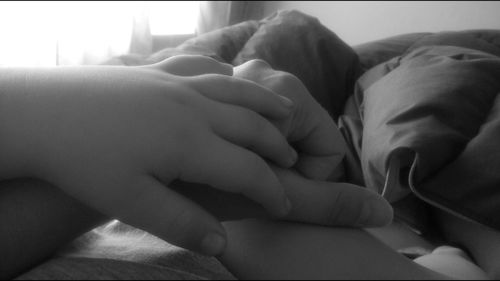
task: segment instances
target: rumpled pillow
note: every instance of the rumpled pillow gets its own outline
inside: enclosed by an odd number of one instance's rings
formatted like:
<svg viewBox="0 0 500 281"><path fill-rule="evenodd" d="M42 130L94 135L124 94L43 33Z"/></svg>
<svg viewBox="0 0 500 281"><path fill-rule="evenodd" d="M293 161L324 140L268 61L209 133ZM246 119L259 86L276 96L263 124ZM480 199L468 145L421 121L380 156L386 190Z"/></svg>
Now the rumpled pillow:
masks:
<svg viewBox="0 0 500 281"><path fill-rule="evenodd" d="M500 126L499 102L500 86L500 58L492 54L471 49L452 46L428 46L418 48L403 56L397 57L368 71L359 81L358 89L363 92L362 112L364 123L361 159L366 185L380 193L392 202L396 202L412 192L425 201L456 214L500 229L500 150L499 146Z"/></svg>

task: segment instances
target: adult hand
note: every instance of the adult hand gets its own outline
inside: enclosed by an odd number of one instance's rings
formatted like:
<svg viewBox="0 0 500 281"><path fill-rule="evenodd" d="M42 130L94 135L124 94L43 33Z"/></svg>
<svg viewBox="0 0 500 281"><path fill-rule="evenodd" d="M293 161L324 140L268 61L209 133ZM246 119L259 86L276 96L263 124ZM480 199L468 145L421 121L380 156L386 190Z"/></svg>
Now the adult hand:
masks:
<svg viewBox="0 0 500 281"><path fill-rule="evenodd" d="M274 123L287 138L297 149L299 153L299 159L296 167L301 173L307 177L318 180L325 180L337 169L343 168L341 163L348 149L343 137L330 116L310 94L301 81L296 77L291 74L285 72L273 70L267 63L261 60L253 60L239 66L234 69L234 76L250 80L255 82L275 92L292 100L295 107L292 114L287 119L274 120Z"/></svg>
<svg viewBox="0 0 500 281"><path fill-rule="evenodd" d="M292 204L292 210L283 220L329 226L344 226L368 228L385 226L392 222L393 216L393 211L391 206L384 198L372 191L362 187L346 183L339 183L310 180L293 170L279 168L274 166L273 170L281 181ZM258 205L242 196L219 191L196 184L176 182L171 185L175 190L198 203L220 220L225 221L237 220L249 218L269 218L268 214Z"/></svg>

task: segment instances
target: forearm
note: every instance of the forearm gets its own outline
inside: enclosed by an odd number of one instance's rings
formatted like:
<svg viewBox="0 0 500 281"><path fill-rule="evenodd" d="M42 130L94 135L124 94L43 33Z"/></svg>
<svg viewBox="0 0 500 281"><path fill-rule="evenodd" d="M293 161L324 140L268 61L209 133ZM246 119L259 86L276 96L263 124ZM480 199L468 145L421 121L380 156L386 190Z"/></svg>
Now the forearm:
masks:
<svg viewBox="0 0 500 281"><path fill-rule="evenodd" d="M221 262L237 277L241 279L416 279L446 279L445 277L420 266L408 259L398 254L369 234L362 230L342 228L328 228L309 225L278 222L247 220L248 221L229 222L225 224L229 237L227 250L220 258Z"/></svg>
<svg viewBox="0 0 500 281"><path fill-rule="evenodd" d="M103 216L89 209L52 186L40 181L30 180L0 181L0 220L2 227L0 227L0 279L12 278L33 266L43 261L52 255L60 248L78 236L105 221Z"/></svg>
<svg viewBox="0 0 500 281"><path fill-rule="evenodd" d="M39 100L50 93L61 92L74 93L68 85L71 77L64 72L57 69L0 68L0 222L2 226L0 230L0 278L8 278L44 260L62 246L93 226L102 221L102 217L64 194L59 190L44 182L25 179L38 177L45 149L40 138L52 136L52 132L48 128L46 121L36 114L45 107Z"/></svg>
<svg viewBox="0 0 500 281"><path fill-rule="evenodd" d="M99 88L95 85L102 80L109 69L116 69L112 67L90 67L11 68L0 67L0 180L6 180L30 177L43 178L47 176L47 160L51 155L47 153L47 145L53 144L60 146L66 145L62 139L56 137L68 131L73 126L71 117L73 112L76 112L75 108L70 106L72 101L78 102L78 97L97 95ZM102 83L109 87L112 82Z"/></svg>

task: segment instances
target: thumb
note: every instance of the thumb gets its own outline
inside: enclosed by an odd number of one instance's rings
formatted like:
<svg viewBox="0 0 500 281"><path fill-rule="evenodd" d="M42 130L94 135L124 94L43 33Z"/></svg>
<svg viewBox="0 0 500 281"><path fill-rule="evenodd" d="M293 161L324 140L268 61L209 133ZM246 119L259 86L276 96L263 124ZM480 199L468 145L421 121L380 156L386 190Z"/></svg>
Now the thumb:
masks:
<svg viewBox="0 0 500 281"><path fill-rule="evenodd" d="M235 67L234 68L234 76L237 77L255 82L260 84L277 71L273 70L269 64L263 60L257 59L253 59Z"/></svg>
<svg viewBox="0 0 500 281"><path fill-rule="evenodd" d="M163 61L151 66L158 68L163 71L173 75L182 76L195 76L205 74L219 74L229 76L233 76L233 69L232 65L220 62L210 57L198 55L180 55L171 57Z"/></svg>
<svg viewBox="0 0 500 281"><path fill-rule="evenodd" d="M391 206L384 198L370 190L354 185L346 183L335 183L309 180L290 170L273 167L273 169L279 178L286 187L287 194L292 203L293 208L286 219L329 226L375 227L379 227L387 225L393 220L393 211Z"/></svg>

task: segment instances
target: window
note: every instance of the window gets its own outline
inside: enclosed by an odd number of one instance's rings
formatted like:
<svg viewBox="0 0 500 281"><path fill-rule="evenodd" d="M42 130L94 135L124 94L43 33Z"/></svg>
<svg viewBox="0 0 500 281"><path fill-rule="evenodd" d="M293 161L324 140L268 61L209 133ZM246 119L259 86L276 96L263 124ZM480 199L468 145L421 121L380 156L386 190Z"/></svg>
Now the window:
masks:
<svg viewBox="0 0 500 281"><path fill-rule="evenodd" d="M125 1L121 2L109 1L82 1L78 2L40 1L5 1L0 3L0 65L7 66L50 66L57 65L90 64L98 63L114 56L128 53L133 35L135 40L153 40L151 36L190 35L195 33L199 8L199 2L193 1ZM153 44L148 41L143 44Z"/></svg>
<svg viewBox="0 0 500 281"><path fill-rule="evenodd" d="M196 27L198 18L199 6L199 1L153 1L146 4L149 11L149 23L152 35L179 35L194 34L196 31Z"/></svg>

